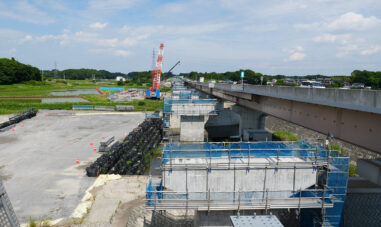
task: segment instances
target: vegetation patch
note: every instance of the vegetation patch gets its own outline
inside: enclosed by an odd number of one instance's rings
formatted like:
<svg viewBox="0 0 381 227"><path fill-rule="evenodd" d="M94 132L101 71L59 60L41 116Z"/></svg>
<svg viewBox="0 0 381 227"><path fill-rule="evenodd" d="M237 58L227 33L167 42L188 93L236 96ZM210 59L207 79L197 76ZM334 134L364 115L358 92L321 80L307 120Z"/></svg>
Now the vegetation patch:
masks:
<svg viewBox="0 0 381 227"><path fill-rule="evenodd" d="M277 131L272 134L273 140L278 141L299 141L299 138L295 136L295 135L288 131Z"/></svg>

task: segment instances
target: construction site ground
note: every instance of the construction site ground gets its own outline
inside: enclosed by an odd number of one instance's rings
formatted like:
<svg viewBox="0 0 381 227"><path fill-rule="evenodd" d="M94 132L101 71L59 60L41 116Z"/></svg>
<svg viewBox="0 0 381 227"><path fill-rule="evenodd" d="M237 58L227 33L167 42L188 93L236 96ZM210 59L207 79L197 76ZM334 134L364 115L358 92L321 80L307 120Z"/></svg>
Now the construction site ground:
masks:
<svg viewBox="0 0 381 227"><path fill-rule="evenodd" d="M120 210L130 208L123 206L123 201L132 201L136 198L130 194L124 195L123 189L128 191L136 189L139 193L144 193L145 182L141 185L128 183L129 177L122 177L114 182L123 182L118 186L108 189L107 185L114 185L113 180L100 187L105 187L100 194L96 192L101 189L95 187L94 192L99 199L94 202L86 191L99 178L90 178L86 176L85 168L101 154L94 150L95 145L97 150L103 137L112 136L120 140L144 120L144 113L133 113L81 112L54 110L40 110L37 116L17 124L5 131L0 133L0 174L20 223L27 223L31 217L36 220L47 219L56 220L61 218L66 220L72 217L81 217L81 212L90 214L82 219L83 223L91 223L100 221L109 223L110 219L109 212L114 211L118 205ZM85 205L92 204L93 208L91 213L83 206L84 200L88 200ZM146 176L137 177L138 182L146 180ZM118 213L115 213L113 220L118 223Z"/></svg>

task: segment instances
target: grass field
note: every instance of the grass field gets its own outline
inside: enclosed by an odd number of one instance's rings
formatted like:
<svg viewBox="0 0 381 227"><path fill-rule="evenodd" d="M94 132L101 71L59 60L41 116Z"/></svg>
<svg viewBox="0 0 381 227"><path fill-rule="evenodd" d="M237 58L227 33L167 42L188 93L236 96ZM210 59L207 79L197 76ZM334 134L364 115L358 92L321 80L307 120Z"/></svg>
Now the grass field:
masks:
<svg viewBox="0 0 381 227"><path fill-rule="evenodd" d="M89 100L89 102L83 103L41 103L41 98L48 97L55 97L48 94L53 91L63 91L79 89L93 89L103 87L124 87L125 89L134 88L146 89L149 86L141 86L134 84L129 84L122 86L117 86L117 82L109 80L107 81L100 81L110 83L108 84L96 84L91 81L81 80L57 80L53 83L49 82L36 82L34 81L20 84L6 85L0 85L0 114L9 114L21 112L29 108L44 109L65 109L67 110L72 109L72 105L97 105L104 106L127 105L133 105L136 111L155 111L162 108L162 101L145 100L124 102L113 102L106 100L108 93L96 95L79 95L75 97L81 97Z"/></svg>

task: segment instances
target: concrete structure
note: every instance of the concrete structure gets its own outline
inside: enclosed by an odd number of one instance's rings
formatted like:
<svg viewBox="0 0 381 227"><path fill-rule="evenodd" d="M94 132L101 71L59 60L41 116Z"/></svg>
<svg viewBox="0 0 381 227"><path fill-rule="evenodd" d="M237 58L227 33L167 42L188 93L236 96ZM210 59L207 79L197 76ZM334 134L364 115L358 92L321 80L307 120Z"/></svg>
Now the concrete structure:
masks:
<svg viewBox="0 0 381 227"><path fill-rule="evenodd" d="M264 210L266 214L269 209L298 209L300 214L303 209L305 219L300 220L302 226L311 226L316 219L322 226L339 226L345 198L349 159L341 156L336 153L331 153L319 146L308 144L304 142L259 142L255 143L208 143L186 144L165 144L162 162L162 179L152 178L147 188L147 209L159 210L176 209L203 211L256 210Z"/></svg>
<svg viewBox="0 0 381 227"><path fill-rule="evenodd" d="M329 132L333 133L335 137L376 152L381 152L381 144L378 137L381 133L381 91L369 90L322 89L312 88L274 86L244 85L244 90L242 85L215 83L212 89L207 83L201 83L188 80L186 82L189 86L222 99L229 100L245 107L262 112L325 134Z"/></svg>
<svg viewBox="0 0 381 227"><path fill-rule="evenodd" d="M360 176L368 180L373 183L381 186L381 158L377 158L379 159L361 159L357 160L357 171Z"/></svg>
<svg viewBox="0 0 381 227"><path fill-rule="evenodd" d="M258 216L254 215L252 216L232 216L230 217L233 225L233 227L261 227L259 226L266 227L282 227L284 226L275 215L262 215Z"/></svg>
<svg viewBox="0 0 381 227"><path fill-rule="evenodd" d="M348 181L348 190L346 199L345 203L343 219L343 226L348 227L356 227L361 226L372 227L376 227L380 226L381 220L381 186L373 183L361 177L350 177Z"/></svg>
<svg viewBox="0 0 381 227"><path fill-rule="evenodd" d="M186 89L180 81L175 81L172 93L170 98L165 98L163 106L163 117L164 139L167 139L171 136L179 132L180 136L180 141L195 142L204 142L204 126L210 115L216 115L215 106L215 100L211 100L199 99L198 93L192 90Z"/></svg>

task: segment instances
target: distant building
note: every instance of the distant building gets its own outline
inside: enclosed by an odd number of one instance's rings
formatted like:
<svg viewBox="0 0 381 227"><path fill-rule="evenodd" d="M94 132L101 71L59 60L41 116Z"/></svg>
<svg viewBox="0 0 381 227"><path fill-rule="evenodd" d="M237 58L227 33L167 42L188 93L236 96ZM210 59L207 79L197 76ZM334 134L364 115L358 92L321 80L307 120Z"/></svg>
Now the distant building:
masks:
<svg viewBox="0 0 381 227"><path fill-rule="evenodd" d="M284 83L288 84L292 84L296 83L296 80L292 78L286 78L282 81L284 81Z"/></svg>
<svg viewBox="0 0 381 227"><path fill-rule="evenodd" d="M125 78L121 76L117 76L116 79L116 81L126 81L126 79Z"/></svg>
<svg viewBox="0 0 381 227"><path fill-rule="evenodd" d="M330 78L317 78L316 81L321 83L326 86L329 85L333 85L334 82L332 78L328 77Z"/></svg>

